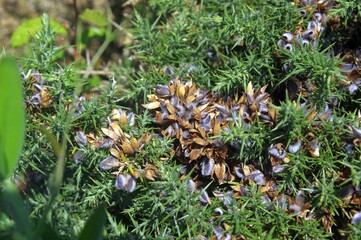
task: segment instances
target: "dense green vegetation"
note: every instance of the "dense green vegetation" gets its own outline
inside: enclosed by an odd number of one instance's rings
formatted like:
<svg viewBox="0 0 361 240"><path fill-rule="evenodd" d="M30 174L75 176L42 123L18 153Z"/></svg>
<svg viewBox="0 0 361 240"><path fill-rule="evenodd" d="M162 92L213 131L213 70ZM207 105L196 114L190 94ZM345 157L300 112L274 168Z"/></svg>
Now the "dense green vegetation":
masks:
<svg viewBox="0 0 361 240"><path fill-rule="evenodd" d="M12 152L11 166L0 170L0 238L27 238L93 239L359 239L361 235L361 28L361 3L357 0L307 0L209 1L153 0L138 3L131 15L132 25L127 30L111 21L110 10L105 15L97 11L88 10L80 15L82 29L76 42L77 59L72 62L65 46L56 45L58 30L45 14L41 19L41 28L26 47L31 47L31 54L16 59L20 69L24 94L22 99L14 95L14 105L23 102L25 115L25 136L0 122L0 166L11 158L4 155L8 148L3 142L15 133L14 141L23 142L23 149L16 169L17 154ZM112 63L105 67L101 64L103 55L122 31L129 31L132 42L119 63ZM90 57L85 54L94 39L103 41L99 49ZM12 116L14 109L2 107L0 114ZM0 107L12 99L10 95L4 95ZM8 179L10 175L22 197ZM17 90L1 88L0 93ZM0 61L0 74L5 71ZM1 78L0 87L7 82ZM3 79L17 79L11 75Z"/></svg>

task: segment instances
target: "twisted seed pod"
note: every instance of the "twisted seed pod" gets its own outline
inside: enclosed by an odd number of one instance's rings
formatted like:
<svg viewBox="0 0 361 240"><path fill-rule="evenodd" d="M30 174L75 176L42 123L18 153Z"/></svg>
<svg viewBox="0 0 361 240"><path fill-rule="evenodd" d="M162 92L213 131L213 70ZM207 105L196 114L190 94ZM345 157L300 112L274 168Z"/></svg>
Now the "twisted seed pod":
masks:
<svg viewBox="0 0 361 240"><path fill-rule="evenodd" d="M292 41L293 37L294 36L290 33L284 33L282 36L284 41L288 42L288 43Z"/></svg>

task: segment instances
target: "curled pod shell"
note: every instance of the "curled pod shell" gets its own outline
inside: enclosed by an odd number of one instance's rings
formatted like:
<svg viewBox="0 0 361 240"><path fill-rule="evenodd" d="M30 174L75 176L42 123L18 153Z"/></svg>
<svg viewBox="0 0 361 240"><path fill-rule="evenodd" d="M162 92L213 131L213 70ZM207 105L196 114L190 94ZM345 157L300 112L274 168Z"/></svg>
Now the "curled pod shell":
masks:
<svg viewBox="0 0 361 240"><path fill-rule="evenodd" d="M294 36L290 33L284 33L282 36L283 40L289 43L290 42L292 41L293 37Z"/></svg>
<svg viewBox="0 0 361 240"><path fill-rule="evenodd" d="M291 43L287 43L286 45L285 43L284 49L290 51L294 50L293 49L293 45Z"/></svg>

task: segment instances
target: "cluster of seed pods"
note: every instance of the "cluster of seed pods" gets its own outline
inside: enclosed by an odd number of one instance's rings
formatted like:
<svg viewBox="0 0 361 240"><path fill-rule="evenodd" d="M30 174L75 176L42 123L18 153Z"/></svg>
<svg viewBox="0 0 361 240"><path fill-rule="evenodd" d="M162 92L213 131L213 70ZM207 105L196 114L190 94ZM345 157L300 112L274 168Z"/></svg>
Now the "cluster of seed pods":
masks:
<svg viewBox="0 0 361 240"><path fill-rule="evenodd" d="M307 29L298 28L294 33L287 32L283 34L282 39L278 41L278 46L287 50L291 51L297 46L304 45L302 46L309 45L315 48L316 44L316 41L324 30L326 23L326 17L327 11L334 5L334 1L327 1L322 0L316 1L309 1L303 0L297 1L300 6L304 8L299 12L303 15L300 23L301 26L304 19L308 14L312 13L312 20L307 23Z"/></svg>
<svg viewBox="0 0 361 240"><path fill-rule="evenodd" d="M40 109L46 107L53 101L49 93L49 86L47 86L42 75L42 74L37 71L33 70L29 70L26 74L22 71L21 75L26 86L27 86L26 91L30 92L30 94L26 94L26 97L31 96L27 99L24 100L27 105L28 110L30 108L35 109L33 108Z"/></svg>
<svg viewBox="0 0 361 240"><path fill-rule="evenodd" d="M278 46L286 50L292 51L297 47L302 45L315 47L320 36L328 24L330 29L337 28L332 26L332 19L327 19L328 12L335 4L335 0L295 0L295 3L303 9L299 11L302 15L299 25L301 26L294 32L287 32L282 35L282 39L278 41ZM342 70L346 80L343 84L351 95L355 94L361 84L361 75L360 70L361 62L361 49L345 53L344 63L340 67ZM302 29L304 19L310 14L312 14L312 19L307 24L307 29ZM286 72L288 72L289 68L288 64L283 66L283 67ZM312 88L312 84L310 82L308 88Z"/></svg>
<svg viewBox="0 0 361 240"><path fill-rule="evenodd" d="M103 170L108 170L117 169L112 173L116 176L115 187L118 189L124 190L128 192L134 192L136 185L136 181L140 176L153 181L157 174L157 169L152 163L146 163L145 165L141 165L134 161L129 161L128 157L137 154L142 154L142 149L145 144L149 143L153 135L151 134L144 134L138 139L133 136L129 133L124 132L122 128L126 126L135 126L135 116L133 112L128 113L121 109L113 109L111 117L109 119L108 127L101 129L104 135L100 141L102 147L108 147L111 155L99 163L99 167ZM103 146L105 142L106 146Z"/></svg>
<svg viewBox="0 0 361 240"><path fill-rule="evenodd" d="M229 155L230 148L229 144L217 139L211 138L217 135L222 131L226 130L236 121L241 121L243 127L247 128L258 118L262 122L266 124L272 124L275 120L275 114L274 110L268 106L269 94L265 92L266 87L264 87L254 90L251 83L248 86L247 92L240 97L233 100L229 98L225 99L217 97L205 89L201 89L191 82L183 82L180 78L176 77L166 85L158 85L155 91L156 93L148 96L149 103L143 105L154 117L154 123L158 125L162 136L176 139L174 144L175 156L184 166L181 173L185 174L191 169L195 167L196 171L200 171L201 176L205 176L216 177L221 184L224 181L229 181L237 177L236 167L227 162Z"/></svg>
<svg viewBox="0 0 361 240"><path fill-rule="evenodd" d="M306 16L312 13L312 18L307 24L307 29L298 28L294 33L287 32L283 34L282 39L278 43L279 47L289 51L293 51L301 45L315 47L316 43L326 26L333 30L332 19L327 19L328 12L335 4L335 0L295 0L295 3L302 8L301 13L303 17L300 21L300 27ZM342 53L344 60L340 67L346 80L340 82L340 87L346 87L349 94L355 95L361 84L361 52L359 49L353 50L349 50ZM293 144L288 146L288 151L293 154L297 153L302 148L306 149L312 157L319 157L321 144L315 136L315 132L323 131L319 124L312 124L310 130L306 135L307 143L302 142L300 138L293 139ZM274 172L282 172L284 169L281 163L290 161L282 144L280 143L271 148L269 152L271 156L270 158ZM316 113L313 109L308 110L309 114L304 116L313 122L322 121L333 121L333 112L331 108L335 105L335 99L329 99L329 105L326 105L325 111L321 113ZM361 195L360 186L356 186L348 185L339 197L347 200L347 204L354 207L360 204L361 200ZM350 132L351 140L345 140L344 144L350 157L354 150L360 148L361 130L353 126L349 126ZM321 220L327 231L332 232L332 215L326 214ZM353 216L352 223L359 222L361 218L361 211L351 210ZM301 194L300 192L293 201L299 202L298 207L303 206L302 211L309 208L308 204L300 204ZM311 92L313 87L311 83L307 81L304 88ZM355 125L361 121L360 112ZM284 69L287 73L289 66L284 65ZM291 82L300 82L296 79L290 79ZM289 210L296 208L290 206ZM309 217L313 217L312 213ZM304 216L305 219L309 218Z"/></svg>

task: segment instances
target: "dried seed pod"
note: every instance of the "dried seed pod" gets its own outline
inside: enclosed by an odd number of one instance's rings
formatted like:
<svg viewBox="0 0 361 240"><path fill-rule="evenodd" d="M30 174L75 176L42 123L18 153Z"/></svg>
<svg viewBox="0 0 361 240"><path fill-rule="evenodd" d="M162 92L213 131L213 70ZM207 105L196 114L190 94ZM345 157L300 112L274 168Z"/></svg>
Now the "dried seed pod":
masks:
<svg viewBox="0 0 361 240"><path fill-rule="evenodd" d="M151 102L147 104L142 104L143 107L150 110L156 109L160 107L161 106L160 102Z"/></svg>
<svg viewBox="0 0 361 240"><path fill-rule="evenodd" d="M232 202L234 194L232 191L223 192L216 190L212 192L215 197L219 200L223 202L224 205L230 205Z"/></svg>
<svg viewBox="0 0 361 240"><path fill-rule="evenodd" d="M223 210L220 208L215 208L215 210L214 210L218 215L222 216L223 214Z"/></svg>
<svg viewBox="0 0 361 240"><path fill-rule="evenodd" d="M200 200L202 204L206 205L207 204L211 204L211 199L209 197L207 192L203 189L203 190L200 191L202 192L200 196L199 195L199 200Z"/></svg>
<svg viewBox="0 0 361 240"><path fill-rule="evenodd" d="M354 95L358 89L358 86L355 84L351 84L348 86L348 90L351 95Z"/></svg>
<svg viewBox="0 0 361 240"><path fill-rule="evenodd" d="M210 158L208 160L208 158L203 160L201 172L203 176L209 176L213 174L214 170L214 168L215 164L214 159Z"/></svg>
<svg viewBox="0 0 361 240"><path fill-rule="evenodd" d="M195 193L196 191L196 186L195 182L191 179L190 178L187 182L186 186L187 192L191 193Z"/></svg>
<svg viewBox="0 0 361 240"><path fill-rule="evenodd" d="M240 178L242 181L245 177L245 175L242 168L238 167L234 167L234 169L236 176Z"/></svg>
<svg viewBox="0 0 361 240"><path fill-rule="evenodd" d="M272 166L272 172L277 174L283 172L285 169L285 167L280 164L275 164L277 165Z"/></svg>
<svg viewBox="0 0 361 240"><path fill-rule="evenodd" d="M121 166L120 165L120 163L118 159L112 156L110 156L99 163L99 167L103 170L109 170L113 168Z"/></svg>
<svg viewBox="0 0 361 240"><path fill-rule="evenodd" d="M308 30L303 33L302 34L302 38L307 40L311 40L315 38L315 33L313 29L309 29L311 30Z"/></svg>
<svg viewBox="0 0 361 240"><path fill-rule="evenodd" d="M316 12L313 16L314 20L318 22L321 22L322 18L322 14L318 12Z"/></svg>
<svg viewBox="0 0 361 240"><path fill-rule="evenodd" d="M351 224L357 225L358 224L361 222L361 212L357 212L357 213L353 215Z"/></svg>
<svg viewBox="0 0 361 240"><path fill-rule="evenodd" d="M78 151L80 150L76 151L74 155L73 154L73 159L76 164L78 164L82 162L84 157L84 152L82 151Z"/></svg>
<svg viewBox="0 0 361 240"><path fill-rule="evenodd" d="M133 192L135 189L136 185L136 181L131 175L127 175L127 185L125 190L128 192Z"/></svg>
<svg viewBox="0 0 361 240"><path fill-rule="evenodd" d="M216 226L212 226L213 230L213 232L215 235L217 240L220 240L224 238L223 232L225 231L222 227Z"/></svg>
<svg viewBox="0 0 361 240"><path fill-rule="evenodd" d="M289 43L292 41L293 37L294 36L290 33L284 33L282 36L283 40Z"/></svg>
<svg viewBox="0 0 361 240"><path fill-rule="evenodd" d="M299 191L296 196L293 204L290 204L289 209L290 211L295 213L299 213L303 210L304 204L304 195L302 191Z"/></svg>
<svg viewBox="0 0 361 240"><path fill-rule="evenodd" d="M174 76L174 71L171 67L167 66L165 67L164 68L164 73L170 76Z"/></svg>
<svg viewBox="0 0 361 240"><path fill-rule="evenodd" d="M127 177L125 175L121 174L119 174L116 179L116 182L115 187L120 190L122 189L123 191L126 187L127 183Z"/></svg>
<svg viewBox="0 0 361 240"><path fill-rule="evenodd" d="M112 139L108 138L103 138L99 140L98 143L98 147L101 148L107 148L113 145L114 143L114 141Z"/></svg>
<svg viewBox="0 0 361 240"><path fill-rule="evenodd" d="M285 149L284 149L282 144L276 144L276 145L270 148L269 150L269 154L272 156L276 157L278 159L282 159L286 157L286 153Z"/></svg>
<svg viewBox="0 0 361 240"><path fill-rule="evenodd" d="M222 180L224 179L226 171L226 168L225 164L221 163L217 163L216 165L215 163L214 170L215 174L217 178L217 179Z"/></svg>
<svg viewBox="0 0 361 240"><path fill-rule="evenodd" d="M303 41L302 39L302 44L303 46L307 46L311 44L310 43L309 40L304 39Z"/></svg>
<svg viewBox="0 0 361 240"><path fill-rule="evenodd" d="M170 95L170 91L168 86L162 85L157 85L156 90L155 90L158 95L162 96L166 96Z"/></svg>
<svg viewBox="0 0 361 240"><path fill-rule="evenodd" d="M128 192L132 192L135 190L136 184L136 180L129 174L127 175L119 174L116 179L115 187L120 190L124 190Z"/></svg>
<svg viewBox="0 0 361 240"><path fill-rule="evenodd" d="M255 170L253 171L246 177L252 180L258 185L265 185L265 181L264 174L258 170Z"/></svg>
<svg viewBox="0 0 361 240"><path fill-rule="evenodd" d="M290 153L294 153L293 154L298 152L300 149L302 145L302 140L301 142L300 138L297 137L294 141L294 143L290 145L289 145L288 149Z"/></svg>
<svg viewBox="0 0 361 240"><path fill-rule="evenodd" d="M314 140L310 142L308 146L308 150L310 153L312 157L318 158L320 156L319 147L320 147L319 142L318 140Z"/></svg>
<svg viewBox="0 0 361 240"><path fill-rule="evenodd" d="M304 9L303 9L299 11L301 13L302 17L306 17L307 15L307 11Z"/></svg>
<svg viewBox="0 0 361 240"><path fill-rule="evenodd" d="M286 44L287 43L283 40L279 40L277 43L278 46L282 48L284 48L284 47Z"/></svg>
<svg viewBox="0 0 361 240"><path fill-rule="evenodd" d="M286 45L285 43L284 49L290 51L294 50L293 49L293 45L291 43L287 43Z"/></svg>
<svg viewBox="0 0 361 240"><path fill-rule="evenodd" d="M361 140L361 130L353 126L351 126L351 128L354 138L356 138Z"/></svg>
<svg viewBox="0 0 361 240"><path fill-rule="evenodd" d="M79 147L85 147L87 144L87 139L85 133L81 131L77 131L76 133L75 140L77 143Z"/></svg>

